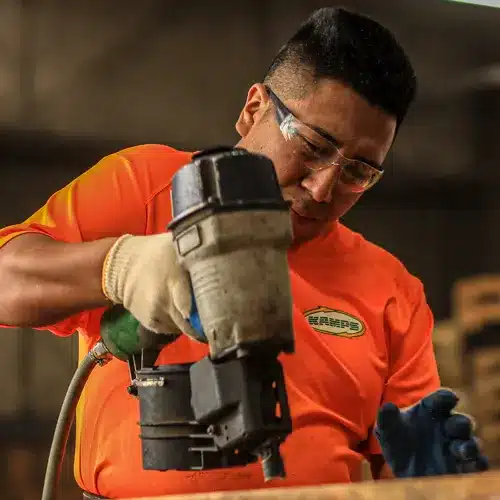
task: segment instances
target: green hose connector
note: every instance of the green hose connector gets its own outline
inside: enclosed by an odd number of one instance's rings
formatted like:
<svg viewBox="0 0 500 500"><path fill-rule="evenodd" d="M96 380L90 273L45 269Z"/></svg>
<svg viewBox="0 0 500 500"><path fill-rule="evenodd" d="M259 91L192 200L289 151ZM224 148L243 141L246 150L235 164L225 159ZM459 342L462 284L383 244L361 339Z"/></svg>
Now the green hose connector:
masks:
<svg viewBox="0 0 500 500"><path fill-rule="evenodd" d="M122 306L114 306L105 312L101 320L101 337L104 344L110 353L115 357L123 361L127 361L132 355L140 351L141 343L139 333L140 323L135 317Z"/></svg>

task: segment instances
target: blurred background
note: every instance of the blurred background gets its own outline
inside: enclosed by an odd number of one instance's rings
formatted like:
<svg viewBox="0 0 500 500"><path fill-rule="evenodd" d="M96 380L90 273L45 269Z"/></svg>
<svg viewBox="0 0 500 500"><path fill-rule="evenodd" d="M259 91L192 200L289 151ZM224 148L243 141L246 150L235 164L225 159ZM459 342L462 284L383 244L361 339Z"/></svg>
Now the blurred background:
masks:
<svg viewBox="0 0 500 500"><path fill-rule="evenodd" d="M236 141L234 123L252 82L260 81L273 55L312 10L333 3L308 0L250 0L230 1L124 0L0 0L0 154L3 178L0 188L0 222L3 227L23 220L43 204L48 196L106 155L128 145L157 142L191 150ZM375 17L394 31L413 59L420 81L420 94L395 144L384 178L346 218L345 223L398 256L424 283L436 318L435 343L443 384L460 391L462 408L474 414L493 465L500 466L500 324L500 238L500 9L442 0L344 0L341 5ZM4 500L38 500L51 437L59 408L77 360L76 338L63 339L25 329L2 331L0 362L5 374L0 401L0 489ZM81 499L73 483L71 456L64 469L64 499ZM489 4L500 6L500 1L490 0Z"/></svg>

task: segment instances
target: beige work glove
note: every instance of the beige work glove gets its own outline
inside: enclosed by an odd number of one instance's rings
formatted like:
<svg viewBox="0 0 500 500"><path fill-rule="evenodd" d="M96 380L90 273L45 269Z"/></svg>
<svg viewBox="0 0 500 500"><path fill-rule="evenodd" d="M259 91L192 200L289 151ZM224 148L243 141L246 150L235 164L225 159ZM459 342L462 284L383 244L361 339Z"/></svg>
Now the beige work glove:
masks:
<svg viewBox="0 0 500 500"><path fill-rule="evenodd" d="M192 302L192 297L189 274L178 262L171 232L148 236L124 235L117 240L109 251L103 265L102 286L104 294L111 302L122 305L146 328L156 333L184 333L200 341L200 335L185 318L189 318Z"/></svg>

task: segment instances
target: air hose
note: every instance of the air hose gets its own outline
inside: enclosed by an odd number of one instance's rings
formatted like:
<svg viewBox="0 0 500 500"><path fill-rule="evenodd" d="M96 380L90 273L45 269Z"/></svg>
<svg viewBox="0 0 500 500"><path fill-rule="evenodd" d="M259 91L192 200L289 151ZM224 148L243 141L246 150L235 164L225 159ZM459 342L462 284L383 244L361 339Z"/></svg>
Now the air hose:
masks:
<svg viewBox="0 0 500 500"><path fill-rule="evenodd" d="M42 496L42 500L55 500L67 444L72 425L75 417L77 405L85 385L91 373L97 364L102 365L110 358L110 353L104 344L101 340L92 348L79 365L72 378L63 401L54 433L46 469Z"/></svg>

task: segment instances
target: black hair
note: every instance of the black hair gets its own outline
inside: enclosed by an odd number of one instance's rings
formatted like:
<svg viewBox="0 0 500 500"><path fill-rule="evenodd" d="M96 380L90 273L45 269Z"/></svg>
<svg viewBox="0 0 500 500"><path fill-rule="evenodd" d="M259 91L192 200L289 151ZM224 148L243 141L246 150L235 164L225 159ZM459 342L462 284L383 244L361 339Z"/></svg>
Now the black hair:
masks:
<svg viewBox="0 0 500 500"><path fill-rule="evenodd" d="M339 8L328 7L316 10L300 27L276 55L263 81L283 97L296 98L303 97L314 83L324 78L340 81L361 95L371 103L396 118L399 125L405 116L411 103L415 99L417 83L415 72L409 59L404 50L390 31L376 21L365 16Z"/></svg>

